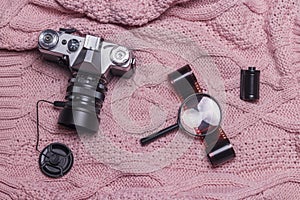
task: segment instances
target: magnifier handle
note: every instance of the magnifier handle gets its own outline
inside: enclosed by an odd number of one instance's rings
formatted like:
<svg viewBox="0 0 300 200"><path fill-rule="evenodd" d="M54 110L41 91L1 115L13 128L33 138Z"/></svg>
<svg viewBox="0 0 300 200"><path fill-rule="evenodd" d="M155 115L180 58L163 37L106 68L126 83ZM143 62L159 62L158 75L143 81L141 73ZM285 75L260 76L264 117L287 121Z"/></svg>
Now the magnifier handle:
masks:
<svg viewBox="0 0 300 200"><path fill-rule="evenodd" d="M150 143L155 140L161 137L174 130L179 128L179 124L177 123L164 129L158 132L152 134L146 137L141 139L140 142L142 146L146 145L146 144Z"/></svg>

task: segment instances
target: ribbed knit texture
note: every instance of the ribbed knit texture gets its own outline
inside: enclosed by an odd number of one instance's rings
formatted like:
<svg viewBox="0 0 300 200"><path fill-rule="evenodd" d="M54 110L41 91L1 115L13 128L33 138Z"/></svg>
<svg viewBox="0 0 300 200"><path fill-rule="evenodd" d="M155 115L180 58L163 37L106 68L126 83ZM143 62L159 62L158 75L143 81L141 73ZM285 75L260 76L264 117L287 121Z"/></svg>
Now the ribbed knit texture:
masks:
<svg viewBox="0 0 300 200"><path fill-rule="evenodd" d="M0 146L0 199L268 199L300 199L300 94L300 8L298 0L241 0L139 0L104 0L0 0ZM39 153L35 151L36 133L36 121L35 104L38 99L63 100L69 76L68 70L45 61L36 49L38 35L42 30L51 28L56 30L60 27L75 27L80 35L89 34L101 37L133 48L137 59L137 71L134 77L128 80L113 79L108 85L109 91L101 112L101 132L93 138L81 136L56 124L60 110L43 103L40 110L40 150L52 142L62 142L72 149L75 159L73 168L67 175L59 179L52 179L45 176L40 172L38 164ZM234 147L237 155L234 160L217 168L212 168L203 153L203 145L180 132L171 134L146 147L141 147L138 142L140 138L175 122L177 111L180 101L167 81L167 74L189 62L194 70L205 91L210 92L210 86L219 81L224 88L219 93L224 94L226 101L223 105L225 115L222 126ZM245 69L252 65L261 70L260 99L257 103L245 102L239 99L239 77L241 68ZM197 48L206 53L197 65L195 59L201 54ZM206 81L205 71L216 78ZM212 62L218 70L219 76L210 68ZM187 54L190 49L193 53Z"/></svg>

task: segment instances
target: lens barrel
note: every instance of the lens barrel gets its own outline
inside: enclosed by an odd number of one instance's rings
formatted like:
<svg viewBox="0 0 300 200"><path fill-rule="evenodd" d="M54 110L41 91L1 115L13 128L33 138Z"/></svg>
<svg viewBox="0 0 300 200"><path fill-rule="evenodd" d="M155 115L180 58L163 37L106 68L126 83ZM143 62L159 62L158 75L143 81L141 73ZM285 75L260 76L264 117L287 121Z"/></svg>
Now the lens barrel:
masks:
<svg viewBox="0 0 300 200"><path fill-rule="evenodd" d="M78 74L75 72L72 77L69 81L69 85L67 88L67 93L65 98L67 101L64 107L59 116L58 123L69 128L75 129L82 132L94 133L98 132L100 119L99 118L100 110L104 101L107 90L107 82L105 78L100 78L92 74L82 73Z"/></svg>

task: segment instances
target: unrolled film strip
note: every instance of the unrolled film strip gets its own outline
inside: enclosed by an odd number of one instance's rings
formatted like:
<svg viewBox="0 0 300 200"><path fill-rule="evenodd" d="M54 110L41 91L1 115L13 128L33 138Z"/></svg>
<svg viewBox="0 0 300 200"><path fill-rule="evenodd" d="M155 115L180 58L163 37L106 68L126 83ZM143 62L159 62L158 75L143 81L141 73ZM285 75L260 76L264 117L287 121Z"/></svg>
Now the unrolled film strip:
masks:
<svg viewBox="0 0 300 200"><path fill-rule="evenodd" d="M213 166L217 166L222 164L234 158L235 154L234 150L230 142L222 128L221 127L212 133L208 135L199 137L204 143L207 156ZM189 65L185 65L185 66L168 75L169 80L171 84L182 101L192 94L198 93L202 93L202 89L199 84L193 72Z"/></svg>

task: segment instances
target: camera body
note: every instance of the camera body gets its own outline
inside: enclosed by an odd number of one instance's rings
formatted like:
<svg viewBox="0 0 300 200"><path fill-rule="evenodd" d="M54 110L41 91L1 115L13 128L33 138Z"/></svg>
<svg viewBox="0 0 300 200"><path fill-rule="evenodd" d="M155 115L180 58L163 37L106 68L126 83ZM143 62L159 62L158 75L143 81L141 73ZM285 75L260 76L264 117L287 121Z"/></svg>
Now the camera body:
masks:
<svg viewBox="0 0 300 200"><path fill-rule="evenodd" d="M71 71L78 71L79 69L88 73L100 74L102 76L106 77L110 71L113 75L122 76L127 73L126 78L132 76L129 72L134 70L135 60L130 50L125 47L109 42L105 41L101 38L89 35L87 34L85 38L70 34L76 31L72 29L60 29L60 31L56 31L49 29L42 32L39 36L38 44L39 50L43 54L45 59L69 67Z"/></svg>
<svg viewBox="0 0 300 200"><path fill-rule="evenodd" d="M69 80L69 85L67 88L66 101L63 109L60 114L58 123L67 127L86 132L97 132L99 127L99 118L100 110L106 94L108 80L110 75L121 76L125 78L129 78L133 75L135 67L135 59L132 53L128 48L106 41L99 37L88 35L81 37L72 34L77 30L73 29L61 29L58 31L48 29L39 34L38 44L38 48L46 60L51 61L70 68L73 77Z"/></svg>

